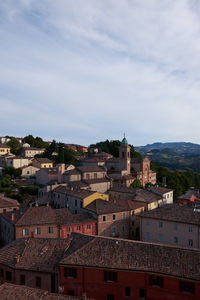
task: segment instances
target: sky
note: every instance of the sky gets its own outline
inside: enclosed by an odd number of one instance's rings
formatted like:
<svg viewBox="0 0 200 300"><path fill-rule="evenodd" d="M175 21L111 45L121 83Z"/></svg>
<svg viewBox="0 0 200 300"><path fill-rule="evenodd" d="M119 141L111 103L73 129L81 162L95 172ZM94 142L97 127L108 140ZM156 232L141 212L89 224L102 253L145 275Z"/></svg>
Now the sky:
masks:
<svg viewBox="0 0 200 300"><path fill-rule="evenodd" d="M178 142L182 141L200 143L200 15L200 0L65 0L0 0L0 136L9 135L20 137L29 134L51 140L87 145L108 139L111 140L122 139L125 132L129 143L137 146L155 142Z"/></svg>

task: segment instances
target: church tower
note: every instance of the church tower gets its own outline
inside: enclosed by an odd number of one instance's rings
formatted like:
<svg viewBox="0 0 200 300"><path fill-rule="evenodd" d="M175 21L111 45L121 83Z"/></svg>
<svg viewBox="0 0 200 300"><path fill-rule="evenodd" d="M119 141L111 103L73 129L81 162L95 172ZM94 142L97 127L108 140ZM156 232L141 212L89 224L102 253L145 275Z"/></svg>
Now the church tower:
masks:
<svg viewBox="0 0 200 300"><path fill-rule="evenodd" d="M123 170L127 170L127 175L131 174L130 173L131 168L130 153L130 145L129 147L128 142L126 138L125 139L125 135L124 133L124 137L121 143L119 150L120 165L120 169Z"/></svg>

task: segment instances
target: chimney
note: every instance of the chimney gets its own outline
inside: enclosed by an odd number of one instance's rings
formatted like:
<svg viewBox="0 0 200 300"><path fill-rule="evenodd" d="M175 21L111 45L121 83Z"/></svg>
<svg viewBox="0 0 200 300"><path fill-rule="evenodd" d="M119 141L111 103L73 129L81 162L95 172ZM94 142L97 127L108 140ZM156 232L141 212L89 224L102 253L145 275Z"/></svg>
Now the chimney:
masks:
<svg viewBox="0 0 200 300"><path fill-rule="evenodd" d="M11 217L12 223L14 221L15 217L14 213L12 213Z"/></svg>
<svg viewBox="0 0 200 300"><path fill-rule="evenodd" d="M65 171L65 164L61 163L57 165L58 173L58 183L63 183L63 175Z"/></svg>

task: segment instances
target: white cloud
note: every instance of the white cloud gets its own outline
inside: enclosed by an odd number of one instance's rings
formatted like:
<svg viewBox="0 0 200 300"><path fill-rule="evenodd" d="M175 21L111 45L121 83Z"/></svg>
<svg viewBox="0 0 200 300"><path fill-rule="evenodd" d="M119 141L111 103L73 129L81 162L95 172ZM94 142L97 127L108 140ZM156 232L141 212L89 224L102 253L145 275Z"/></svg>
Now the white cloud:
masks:
<svg viewBox="0 0 200 300"><path fill-rule="evenodd" d="M70 141L88 144L106 138L120 138L125 130L130 142L138 145L156 141L181 141L186 140L200 143L198 113L200 106L199 98L200 90L199 82L200 54L200 6L198 1L188 0L125 0L104 0L100 1L84 0L57 0L23 0L19 1L7 0L0 4L1 27L0 32L1 45L0 52L0 104L2 108L2 133L8 133L13 127L18 136L26 131L48 137L58 137Z"/></svg>

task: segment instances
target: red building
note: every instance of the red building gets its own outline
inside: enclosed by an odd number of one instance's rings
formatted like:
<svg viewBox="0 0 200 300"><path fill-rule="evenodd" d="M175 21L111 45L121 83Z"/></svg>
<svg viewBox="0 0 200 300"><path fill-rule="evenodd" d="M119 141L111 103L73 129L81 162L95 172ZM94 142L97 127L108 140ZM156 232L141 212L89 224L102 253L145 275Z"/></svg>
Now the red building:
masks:
<svg viewBox="0 0 200 300"><path fill-rule="evenodd" d="M65 294L80 296L84 294L88 297L104 300L119 300L128 298L139 300L143 299L150 300L188 300L200 299L200 251L163 245L111 238L90 236L73 234L73 238L64 258L60 262L60 284Z"/></svg>
<svg viewBox="0 0 200 300"><path fill-rule="evenodd" d="M25 237L44 238L67 238L72 232L76 232L81 233L93 235L97 234L97 221L93 217L86 213L78 214L73 214L66 208L58 209L54 209L49 206L41 206L39 207L32 207L28 208L26 212L20 218L15 225L16 235L16 239Z"/></svg>
<svg viewBox="0 0 200 300"><path fill-rule="evenodd" d="M66 238L71 235L72 232L82 233L84 234L93 235L97 235L97 221L93 218L86 214L77 214L75 215L71 214L69 218L65 222L63 221L64 224L60 225L60 238Z"/></svg>
<svg viewBox="0 0 200 300"><path fill-rule="evenodd" d="M185 194L184 194L180 196L179 196L177 200L179 204L186 205L192 202L199 202L200 204L200 197L199 190L194 188L189 189Z"/></svg>

